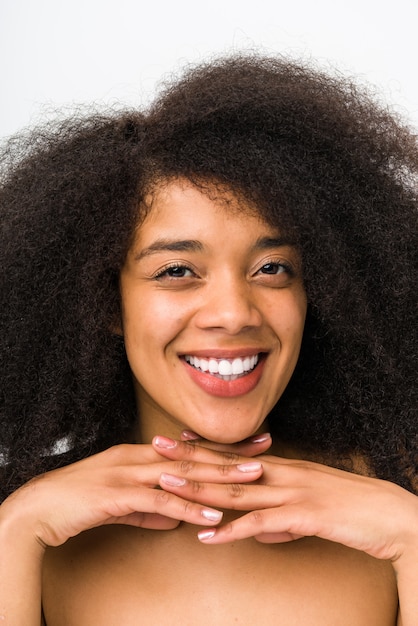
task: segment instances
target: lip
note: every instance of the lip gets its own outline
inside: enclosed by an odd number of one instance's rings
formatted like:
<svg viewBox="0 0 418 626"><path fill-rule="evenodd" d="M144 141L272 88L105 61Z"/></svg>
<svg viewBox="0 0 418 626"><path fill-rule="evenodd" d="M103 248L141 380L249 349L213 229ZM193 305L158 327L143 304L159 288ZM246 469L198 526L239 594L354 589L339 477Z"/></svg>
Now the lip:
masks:
<svg viewBox="0 0 418 626"><path fill-rule="evenodd" d="M253 349L249 352L241 351L223 351L217 350L201 352L191 352L190 354L199 358L203 358L206 356L213 358L223 358L227 359L236 358L240 356L252 356L256 354L260 354L260 358L256 366L248 373L233 380L226 381L207 372L203 372L195 368L191 365L183 358L180 359L186 369L187 373L196 385L200 387L205 392L213 396L227 398L231 398L244 395L252 391L257 385L262 375L267 355L264 351L261 353Z"/></svg>
<svg viewBox="0 0 418 626"><path fill-rule="evenodd" d="M212 349L192 350L189 352L185 352L179 355L181 357L185 357L186 355L195 356L200 358L227 359L231 359L243 357L254 356L258 354L266 355L268 350L261 348L248 348L227 349L213 348Z"/></svg>

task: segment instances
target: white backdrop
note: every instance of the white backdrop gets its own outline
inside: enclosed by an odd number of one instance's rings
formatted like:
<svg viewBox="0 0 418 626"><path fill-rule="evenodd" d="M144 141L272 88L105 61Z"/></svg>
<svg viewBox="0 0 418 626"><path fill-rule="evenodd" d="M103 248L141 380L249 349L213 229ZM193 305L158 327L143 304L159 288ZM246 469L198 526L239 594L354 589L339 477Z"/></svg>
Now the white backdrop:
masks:
<svg viewBox="0 0 418 626"><path fill-rule="evenodd" d="M330 65L375 85L386 101L393 104L414 126L418 128L418 82L416 78L418 57L418 0L245 0L212 0L203 3L196 0L76 0L0 0L0 137L4 137L24 127L41 121L53 111L72 104L94 102L100 105L140 105L151 99L159 81L188 62L195 62L216 54L261 47L266 53L282 52L297 58L315 58L326 67Z"/></svg>

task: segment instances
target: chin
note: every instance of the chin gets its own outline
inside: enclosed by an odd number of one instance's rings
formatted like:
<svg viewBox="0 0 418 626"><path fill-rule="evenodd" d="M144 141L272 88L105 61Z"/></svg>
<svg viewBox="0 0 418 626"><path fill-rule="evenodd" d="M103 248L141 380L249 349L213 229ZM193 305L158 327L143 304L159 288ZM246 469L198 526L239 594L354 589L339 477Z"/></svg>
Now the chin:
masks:
<svg viewBox="0 0 418 626"><path fill-rule="evenodd" d="M225 444L235 444L240 442L252 436L258 432L260 427L258 426L251 430L246 429L239 432L225 432L195 431L201 437L206 440L214 443Z"/></svg>

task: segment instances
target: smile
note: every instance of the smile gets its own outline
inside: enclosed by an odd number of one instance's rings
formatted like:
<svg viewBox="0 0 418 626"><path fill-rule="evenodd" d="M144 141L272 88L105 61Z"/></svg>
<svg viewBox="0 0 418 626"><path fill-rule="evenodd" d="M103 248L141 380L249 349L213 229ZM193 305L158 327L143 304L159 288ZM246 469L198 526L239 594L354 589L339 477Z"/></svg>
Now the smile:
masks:
<svg viewBox="0 0 418 626"><path fill-rule="evenodd" d="M238 358L231 359L201 358L190 355L185 355L185 361L194 368L202 372L210 374L225 381L232 381L244 376L253 370L256 366L259 360L259 354Z"/></svg>

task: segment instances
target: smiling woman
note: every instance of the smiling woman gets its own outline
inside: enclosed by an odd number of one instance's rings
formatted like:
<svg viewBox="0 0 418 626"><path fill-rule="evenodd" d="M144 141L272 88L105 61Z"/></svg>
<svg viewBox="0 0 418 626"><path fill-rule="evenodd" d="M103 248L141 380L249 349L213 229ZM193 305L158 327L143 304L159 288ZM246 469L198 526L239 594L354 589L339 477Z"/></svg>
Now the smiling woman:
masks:
<svg viewBox="0 0 418 626"><path fill-rule="evenodd" d="M234 443L252 435L265 425L266 417L283 392L295 367L301 344L306 307L299 254L295 248L282 242L277 230L250 212L249 207L229 192L215 201L184 179L158 185L151 195L151 210L138 230L120 274L122 332L128 359L133 374L137 405L141 417L138 436L138 441L151 441L153 435L165 432L178 439L184 428L196 431L200 436L213 442ZM233 364L243 370L231 380Z"/></svg>
<svg viewBox="0 0 418 626"><path fill-rule="evenodd" d="M1 194L1 398L0 444L4 457L0 519L0 619L12 626L122 624L225 626L242 625L416 626L418 559L416 372L416 179L418 155L415 136L350 83L281 59L240 56L200 66L166 89L148 111L78 119L13 140L5 147ZM57 455L57 442L66 440L67 450Z"/></svg>

